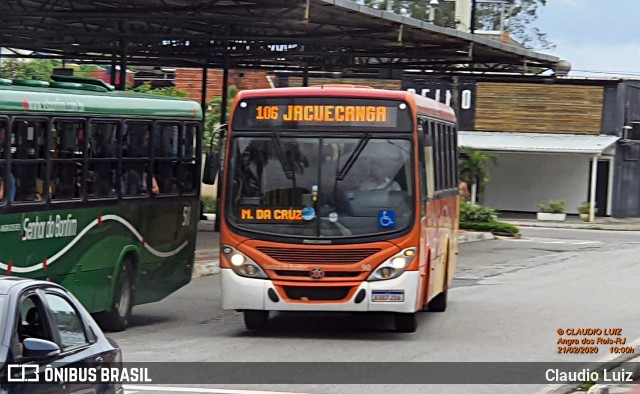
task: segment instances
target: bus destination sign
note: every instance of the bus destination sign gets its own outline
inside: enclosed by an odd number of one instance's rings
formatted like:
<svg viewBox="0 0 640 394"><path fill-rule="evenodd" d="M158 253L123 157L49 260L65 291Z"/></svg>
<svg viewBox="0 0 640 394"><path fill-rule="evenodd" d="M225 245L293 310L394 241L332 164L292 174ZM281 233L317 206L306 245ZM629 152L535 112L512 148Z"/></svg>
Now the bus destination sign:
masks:
<svg viewBox="0 0 640 394"><path fill-rule="evenodd" d="M363 105L299 105L277 106L266 106L258 105L255 111L255 121L271 121L317 123L317 124L328 123L355 123L380 124L386 126L394 125L389 120L395 120L395 109L383 106Z"/></svg>
<svg viewBox="0 0 640 394"><path fill-rule="evenodd" d="M401 102L388 100L312 98L284 98L266 100L260 99L244 100L237 106L232 125L233 129L260 130L269 130L274 128L287 129L314 128L358 128L394 130L411 130L411 120L410 111L407 105Z"/></svg>
<svg viewBox="0 0 640 394"><path fill-rule="evenodd" d="M268 207L258 208L250 206L242 206L240 208L239 217L242 222L265 223L303 223L306 217L304 208L280 207Z"/></svg>

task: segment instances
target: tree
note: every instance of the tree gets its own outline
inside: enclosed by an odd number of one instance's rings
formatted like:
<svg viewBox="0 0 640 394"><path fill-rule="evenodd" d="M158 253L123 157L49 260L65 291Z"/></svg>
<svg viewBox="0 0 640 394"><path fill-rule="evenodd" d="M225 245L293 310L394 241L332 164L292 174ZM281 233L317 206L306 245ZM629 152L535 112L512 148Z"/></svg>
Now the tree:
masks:
<svg viewBox="0 0 640 394"><path fill-rule="evenodd" d="M509 32L514 39L526 47L538 49L552 49L556 46L548 40L547 34L542 32L537 27L531 26L537 18L539 8L546 5L547 0L510 0L505 6L503 21L505 30ZM423 0L361 0L363 4L378 9L387 9L387 3L391 4L391 10L399 14L410 16L417 19L424 20L428 19L427 7L429 6L429 1ZM478 3L476 5L476 30L499 30L501 22L503 4L497 3ZM440 0L440 4L436 10L434 22L436 25L455 28L455 1Z"/></svg>
<svg viewBox="0 0 640 394"><path fill-rule="evenodd" d="M209 149L211 146L211 138L215 130L220 124L221 116L222 100L222 96L215 96L208 104L209 109L206 114L205 119L204 142L204 149ZM228 87L227 98L226 118L228 122L233 101L239 90L234 84ZM213 147L217 148L219 143L219 139L215 139L213 142Z"/></svg>
<svg viewBox="0 0 640 394"><path fill-rule="evenodd" d="M137 87L132 89L128 86L127 88L136 92L171 97L187 97L189 93L177 90L175 87L153 88L150 82L146 82Z"/></svg>
<svg viewBox="0 0 640 394"><path fill-rule="evenodd" d="M496 164L497 162L495 156L489 155L469 147L462 146L460 149L459 168L460 178L466 183L471 186L471 202L476 203L478 193L483 191L485 186L490 179L487 167L490 161Z"/></svg>
<svg viewBox="0 0 640 394"><path fill-rule="evenodd" d="M45 81L49 81L54 69L61 66L62 64L59 60L41 59L26 60L16 59L6 59L2 61L0 71L0 78L15 79L33 79Z"/></svg>
<svg viewBox="0 0 640 394"><path fill-rule="evenodd" d="M547 5L547 0L510 0L510 4L506 4L504 16L504 26L514 39L526 47L538 49L552 49L556 46L548 40L547 34L542 32L537 27L531 26L537 19L539 8ZM501 21L501 4L491 3L478 3L477 13L476 28L488 30L499 30Z"/></svg>

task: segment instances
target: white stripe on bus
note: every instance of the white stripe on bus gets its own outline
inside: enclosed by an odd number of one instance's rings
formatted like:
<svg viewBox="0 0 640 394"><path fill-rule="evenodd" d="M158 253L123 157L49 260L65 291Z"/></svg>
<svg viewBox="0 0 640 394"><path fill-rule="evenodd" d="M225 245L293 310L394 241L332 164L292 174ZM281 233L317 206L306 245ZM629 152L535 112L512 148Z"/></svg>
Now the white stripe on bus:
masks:
<svg viewBox="0 0 640 394"><path fill-rule="evenodd" d="M161 258L166 258L171 257L177 254L188 245L188 241L186 241L172 251L164 252L159 251L147 244L141 234L125 219L117 215L108 214L101 217L101 221L106 221L111 220L119 222L123 225L142 243L144 248L154 255ZM49 266L61 257L79 241L89 230L98 225L100 221L99 219L95 219L80 232L75 238L56 254L47 259L47 266ZM12 267L12 272L19 273L27 273L36 271L42 269L44 265L42 262L28 267ZM0 262L0 269L8 271L9 267L6 263Z"/></svg>

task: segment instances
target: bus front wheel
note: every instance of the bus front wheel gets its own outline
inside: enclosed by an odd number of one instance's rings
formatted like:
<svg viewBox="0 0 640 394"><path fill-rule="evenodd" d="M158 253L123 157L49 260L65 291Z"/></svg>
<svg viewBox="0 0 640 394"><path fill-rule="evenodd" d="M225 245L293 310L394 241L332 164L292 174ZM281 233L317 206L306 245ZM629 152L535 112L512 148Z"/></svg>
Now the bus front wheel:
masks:
<svg viewBox="0 0 640 394"><path fill-rule="evenodd" d="M103 312L96 316L98 321L103 329L107 331L116 332L124 331L128 325L133 305L134 281L134 274L133 267L130 261L125 261L122 265L116 284L111 310Z"/></svg>
<svg viewBox="0 0 640 394"><path fill-rule="evenodd" d="M266 328L268 321L269 315L269 311L253 310L245 310L243 312L245 327L249 330L260 330Z"/></svg>
<svg viewBox="0 0 640 394"><path fill-rule="evenodd" d="M395 313L395 323L396 331L409 333L410 332L415 332L417 329L417 313Z"/></svg>
<svg viewBox="0 0 640 394"><path fill-rule="evenodd" d="M444 291L435 296L427 305L427 310L431 312L444 312L447 307L447 295L448 291L445 287Z"/></svg>

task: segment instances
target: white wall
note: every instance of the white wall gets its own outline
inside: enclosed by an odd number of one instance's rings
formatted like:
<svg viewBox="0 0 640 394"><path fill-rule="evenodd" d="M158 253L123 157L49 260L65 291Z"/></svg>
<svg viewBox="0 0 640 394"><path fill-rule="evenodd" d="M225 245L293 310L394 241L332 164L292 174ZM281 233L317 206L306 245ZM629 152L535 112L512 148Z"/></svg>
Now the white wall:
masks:
<svg viewBox="0 0 640 394"><path fill-rule="evenodd" d="M481 204L500 210L538 212L538 205L542 202L547 202L551 199L565 201L567 208L567 213L577 213L577 207L586 200L589 186L590 155L548 154L501 153L488 152L496 157L496 166L492 162L489 167L490 180L486 186L481 200Z"/></svg>

